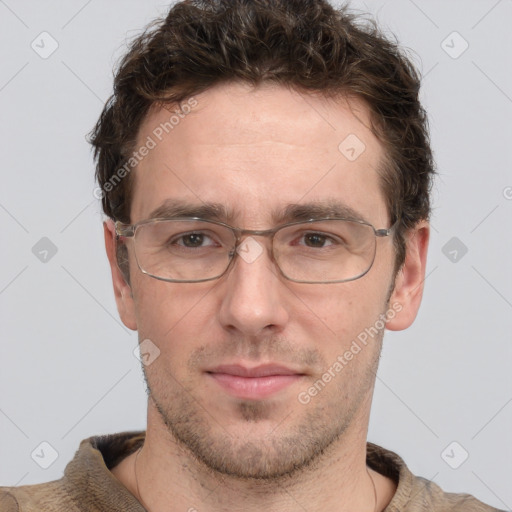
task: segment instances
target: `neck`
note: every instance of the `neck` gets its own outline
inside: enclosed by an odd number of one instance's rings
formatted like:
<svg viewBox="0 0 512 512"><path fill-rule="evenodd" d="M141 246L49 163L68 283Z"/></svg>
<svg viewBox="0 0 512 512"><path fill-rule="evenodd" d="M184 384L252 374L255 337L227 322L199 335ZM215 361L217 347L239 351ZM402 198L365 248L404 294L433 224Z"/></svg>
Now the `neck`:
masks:
<svg viewBox="0 0 512 512"><path fill-rule="evenodd" d="M158 413L148 408L148 426L145 442L140 451L128 457L113 472L149 512L183 510L213 512L234 509L248 511L271 510L277 512L301 509L310 510L325 510L373 512L382 509L390 501L395 489L384 477L366 467L366 439L367 429L347 429L341 438L331 445L330 449L316 460L314 464L290 476L270 481L236 478L218 474L207 468L172 438L165 426L159 422Z"/></svg>

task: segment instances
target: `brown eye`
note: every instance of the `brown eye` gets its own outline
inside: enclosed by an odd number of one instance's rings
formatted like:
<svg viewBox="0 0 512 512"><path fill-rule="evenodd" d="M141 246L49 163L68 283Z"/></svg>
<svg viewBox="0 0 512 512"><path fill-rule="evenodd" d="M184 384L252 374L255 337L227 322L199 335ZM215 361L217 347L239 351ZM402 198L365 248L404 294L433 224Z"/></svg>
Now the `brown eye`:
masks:
<svg viewBox="0 0 512 512"><path fill-rule="evenodd" d="M183 244L187 247L197 247L201 246L204 240L204 235L195 233L191 233L193 234L186 235L180 238L183 240Z"/></svg>
<svg viewBox="0 0 512 512"><path fill-rule="evenodd" d="M177 246L183 248L195 249L204 248L211 248L217 246L217 244L213 238L206 234L201 232L191 232L172 236L169 240L166 245L171 246Z"/></svg>
<svg viewBox="0 0 512 512"><path fill-rule="evenodd" d="M307 246L312 247L323 247L324 244L326 240L326 237L322 235L316 234L310 234L305 236L305 242Z"/></svg>

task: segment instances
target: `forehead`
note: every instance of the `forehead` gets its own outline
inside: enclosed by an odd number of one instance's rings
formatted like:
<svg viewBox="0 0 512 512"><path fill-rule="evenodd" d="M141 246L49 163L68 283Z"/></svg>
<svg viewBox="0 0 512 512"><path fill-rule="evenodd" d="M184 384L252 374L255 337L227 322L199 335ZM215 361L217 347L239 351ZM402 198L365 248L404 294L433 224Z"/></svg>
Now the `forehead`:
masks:
<svg viewBox="0 0 512 512"><path fill-rule="evenodd" d="M316 95L299 93L282 86L266 85L256 88L240 83L217 86L183 102L187 107L178 115L173 107L154 109L147 116L139 131L138 146L148 145L152 148L138 164L133 174L134 183L131 213L132 222L143 220L162 204L174 200L185 201L190 204L221 203L241 223L248 227L268 227L271 212L284 209L287 205L305 202L334 202L344 204L371 222L379 224L386 222L387 214L379 182L379 170L383 155L382 147L370 129L369 112L363 103L354 99L329 99Z"/></svg>

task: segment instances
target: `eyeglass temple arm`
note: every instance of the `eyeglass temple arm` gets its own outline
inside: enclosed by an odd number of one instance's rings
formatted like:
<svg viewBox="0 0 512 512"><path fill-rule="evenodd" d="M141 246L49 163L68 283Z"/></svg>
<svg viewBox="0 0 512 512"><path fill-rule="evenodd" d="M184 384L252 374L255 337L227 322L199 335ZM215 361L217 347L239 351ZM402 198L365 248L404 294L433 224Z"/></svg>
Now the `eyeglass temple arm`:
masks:
<svg viewBox="0 0 512 512"><path fill-rule="evenodd" d="M386 229L387 228L377 229L375 231L375 235L378 237L384 237L392 235L396 230L398 226L399 222L399 220L397 220L391 227Z"/></svg>
<svg viewBox="0 0 512 512"><path fill-rule="evenodd" d="M120 221L116 221L115 224L115 231L116 239L119 239L121 236L126 237L133 237L135 231L134 226L125 224Z"/></svg>

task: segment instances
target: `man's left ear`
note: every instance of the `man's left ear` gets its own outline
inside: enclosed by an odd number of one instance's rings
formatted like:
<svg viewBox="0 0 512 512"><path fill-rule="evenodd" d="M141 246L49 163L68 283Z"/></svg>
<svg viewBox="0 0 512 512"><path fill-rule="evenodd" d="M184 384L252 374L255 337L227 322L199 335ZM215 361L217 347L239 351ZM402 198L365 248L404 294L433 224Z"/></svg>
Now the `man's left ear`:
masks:
<svg viewBox="0 0 512 512"><path fill-rule="evenodd" d="M406 255L404 263L402 267L397 274L395 280L395 286L390 299L390 306L398 312L393 318L388 320L386 324L386 329L396 331L406 329L412 324L416 317L422 299L425 276L428 245L430 233L430 228L428 222L422 221L405 235L406 239ZM399 309L398 303L402 307Z"/></svg>

